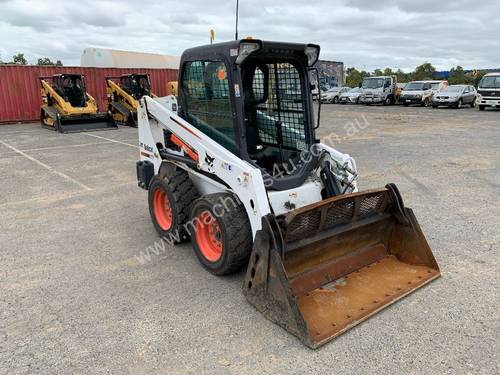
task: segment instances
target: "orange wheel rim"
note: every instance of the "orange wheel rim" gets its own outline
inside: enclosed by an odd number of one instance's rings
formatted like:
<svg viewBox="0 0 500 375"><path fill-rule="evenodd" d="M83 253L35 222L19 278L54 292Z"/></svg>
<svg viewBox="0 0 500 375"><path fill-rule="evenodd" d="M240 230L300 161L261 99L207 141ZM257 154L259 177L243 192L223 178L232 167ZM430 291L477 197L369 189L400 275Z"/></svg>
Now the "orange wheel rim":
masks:
<svg viewBox="0 0 500 375"><path fill-rule="evenodd" d="M209 262L216 262L221 258L223 250L222 235L221 227L217 219L213 217L209 211L203 211L196 216L195 229L195 239L202 254Z"/></svg>
<svg viewBox="0 0 500 375"><path fill-rule="evenodd" d="M171 209L167 193L159 188L154 191L153 198L153 209L156 220L162 230L169 230L172 225L172 209Z"/></svg>

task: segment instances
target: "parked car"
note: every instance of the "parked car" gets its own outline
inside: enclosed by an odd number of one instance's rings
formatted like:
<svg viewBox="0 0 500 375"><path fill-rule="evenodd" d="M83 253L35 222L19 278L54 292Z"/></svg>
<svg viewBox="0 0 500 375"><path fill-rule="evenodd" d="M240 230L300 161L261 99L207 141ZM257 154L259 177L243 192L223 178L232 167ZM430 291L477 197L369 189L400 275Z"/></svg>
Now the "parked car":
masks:
<svg viewBox="0 0 500 375"><path fill-rule="evenodd" d="M394 104L398 101L397 76L378 76L376 77L367 77L363 79L362 86L363 92L359 99L360 102L368 105L375 104L389 105Z"/></svg>
<svg viewBox="0 0 500 375"><path fill-rule="evenodd" d="M352 88L348 87L333 87L324 92L321 93L321 102L324 103L331 103L335 104L339 102L340 95L346 92Z"/></svg>
<svg viewBox="0 0 500 375"><path fill-rule="evenodd" d="M460 108L464 105L470 105L471 107L475 107L477 94L476 90L473 86L467 85L452 85L434 94L432 104L433 108L437 108L441 106Z"/></svg>
<svg viewBox="0 0 500 375"><path fill-rule="evenodd" d="M362 93L363 93L363 89L361 88L353 88L348 91L341 94L339 98L339 102L342 104L349 104L347 103L354 104L359 104L359 99Z"/></svg>
<svg viewBox="0 0 500 375"><path fill-rule="evenodd" d="M478 86L478 92L477 103L480 110L483 110L487 107L500 108L500 73L488 73L483 77Z"/></svg>
<svg viewBox="0 0 500 375"><path fill-rule="evenodd" d="M412 81L414 82L409 82L401 93L400 102L405 106L417 104L423 106L428 106L432 104L433 94L444 89L448 86L448 81Z"/></svg>

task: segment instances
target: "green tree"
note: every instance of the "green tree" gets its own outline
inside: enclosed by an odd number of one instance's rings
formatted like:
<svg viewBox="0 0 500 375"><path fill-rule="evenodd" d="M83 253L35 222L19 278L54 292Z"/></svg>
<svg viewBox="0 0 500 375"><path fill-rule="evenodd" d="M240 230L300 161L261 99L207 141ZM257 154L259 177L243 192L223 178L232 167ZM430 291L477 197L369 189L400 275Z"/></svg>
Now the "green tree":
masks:
<svg viewBox="0 0 500 375"><path fill-rule="evenodd" d="M36 65L43 66L51 66L56 65L47 57L43 57L45 58L39 58Z"/></svg>
<svg viewBox="0 0 500 375"><path fill-rule="evenodd" d="M410 81L411 79L410 74L408 73L403 72L401 69L399 69L393 74L395 74L399 83L406 83Z"/></svg>
<svg viewBox="0 0 500 375"><path fill-rule="evenodd" d="M434 66L430 63L427 62L417 67L416 68L412 75L412 80L431 80L433 79L436 72L436 70Z"/></svg>
<svg viewBox="0 0 500 375"><path fill-rule="evenodd" d="M391 76L396 74L392 71L392 69L390 68L386 68L385 70L384 68L383 75L386 76Z"/></svg>
<svg viewBox="0 0 500 375"><path fill-rule="evenodd" d="M474 78L472 74L466 74L461 66L458 66L451 69L449 75L448 80L450 84L473 84L475 83Z"/></svg>
<svg viewBox="0 0 500 375"><path fill-rule="evenodd" d="M379 69L375 69L373 73L373 76L382 76L383 74L383 72Z"/></svg>
<svg viewBox="0 0 500 375"><path fill-rule="evenodd" d="M472 75L472 80L471 84L472 84L477 87L479 84L479 83L486 73L485 71L476 71L475 74Z"/></svg>
<svg viewBox="0 0 500 375"><path fill-rule="evenodd" d="M346 74L347 72L346 79L346 86L353 87L359 87L365 77L370 75L365 71L361 71L361 72L354 68L348 68Z"/></svg>
<svg viewBox="0 0 500 375"><path fill-rule="evenodd" d="M63 66L63 62L62 64L61 60L57 60L55 64L57 66Z"/></svg>
<svg viewBox="0 0 500 375"><path fill-rule="evenodd" d="M23 53L19 53L15 55L14 54L12 63L15 64L23 65L27 65L27 61Z"/></svg>

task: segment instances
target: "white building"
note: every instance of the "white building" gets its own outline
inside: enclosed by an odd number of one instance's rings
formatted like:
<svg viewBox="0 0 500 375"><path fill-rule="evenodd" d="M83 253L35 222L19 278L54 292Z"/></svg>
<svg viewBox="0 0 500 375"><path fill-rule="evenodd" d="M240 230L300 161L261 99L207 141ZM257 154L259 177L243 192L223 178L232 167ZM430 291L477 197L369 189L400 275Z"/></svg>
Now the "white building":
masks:
<svg viewBox="0 0 500 375"><path fill-rule="evenodd" d="M162 68L175 69L179 68L180 57L149 53L133 52L99 48L95 48L91 47L84 50L81 57L81 67L95 67L118 68L155 68L160 69Z"/></svg>

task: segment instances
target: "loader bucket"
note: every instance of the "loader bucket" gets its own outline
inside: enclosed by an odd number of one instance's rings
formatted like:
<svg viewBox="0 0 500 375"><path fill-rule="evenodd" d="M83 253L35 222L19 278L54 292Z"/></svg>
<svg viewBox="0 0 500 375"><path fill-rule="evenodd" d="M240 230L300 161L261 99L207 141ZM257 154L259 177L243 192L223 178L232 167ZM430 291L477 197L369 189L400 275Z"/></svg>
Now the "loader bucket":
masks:
<svg viewBox="0 0 500 375"><path fill-rule="evenodd" d="M58 125L59 129L58 130L63 133L80 132L102 130L116 129L117 125L112 118L108 113L100 113L95 115L83 116L68 116L60 117Z"/></svg>
<svg viewBox="0 0 500 375"><path fill-rule="evenodd" d="M382 189L374 190L334 197L293 211L283 217L267 216L263 218L263 229L257 232L243 288L247 300L268 318L298 337L308 347L317 348L412 292L440 276L439 267L411 209L403 207L403 202L395 185L391 184Z"/></svg>

